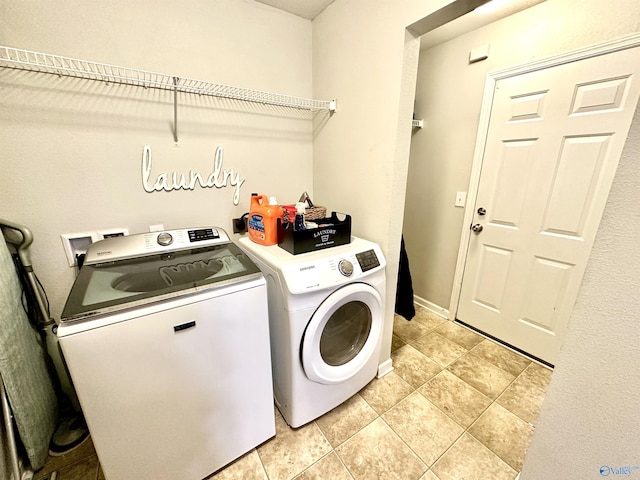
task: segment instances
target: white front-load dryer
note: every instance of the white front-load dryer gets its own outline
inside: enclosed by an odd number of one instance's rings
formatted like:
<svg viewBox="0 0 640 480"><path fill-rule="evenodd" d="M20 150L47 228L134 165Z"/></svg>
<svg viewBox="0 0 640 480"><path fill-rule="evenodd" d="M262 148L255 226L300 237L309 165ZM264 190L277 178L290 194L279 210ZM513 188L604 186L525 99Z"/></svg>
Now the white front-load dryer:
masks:
<svg viewBox="0 0 640 480"><path fill-rule="evenodd" d="M287 423L294 428L310 422L339 405L354 395L376 376L379 364L380 345L384 321L385 261L379 245L353 236L349 244L294 256L278 246L261 246L246 238L239 239L240 246L261 270L267 282L273 377L275 402Z"/></svg>

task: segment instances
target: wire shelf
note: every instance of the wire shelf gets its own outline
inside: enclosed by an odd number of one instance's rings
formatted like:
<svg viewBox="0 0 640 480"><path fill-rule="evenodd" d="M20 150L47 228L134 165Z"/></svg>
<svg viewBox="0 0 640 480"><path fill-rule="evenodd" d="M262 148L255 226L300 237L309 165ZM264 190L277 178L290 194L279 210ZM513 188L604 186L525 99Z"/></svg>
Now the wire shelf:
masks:
<svg viewBox="0 0 640 480"><path fill-rule="evenodd" d="M106 82L137 86L145 88L153 88L185 93L211 96L250 102L308 110L325 110L336 112L336 100L317 100L237 87L165 74L100 63L55 55L24 50L4 46L0 46L0 67L19 69Z"/></svg>

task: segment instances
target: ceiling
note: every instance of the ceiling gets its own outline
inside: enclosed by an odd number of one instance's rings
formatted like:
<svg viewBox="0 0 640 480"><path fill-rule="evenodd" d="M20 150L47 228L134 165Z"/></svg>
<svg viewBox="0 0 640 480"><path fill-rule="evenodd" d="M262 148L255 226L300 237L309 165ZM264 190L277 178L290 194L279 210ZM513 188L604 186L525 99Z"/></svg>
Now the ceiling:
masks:
<svg viewBox="0 0 640 480"><path fill-rule="evenodd" d="M421 37L421 49L426 49L461 35L542 2L543 0L497 0L492 3L504 3L501 7L492 12L483 14L472 12L431 31ZM312 20L336 0L255 0L306 19Z"/></svg>
<svg viewBox="0 0 640 480"><path fill-rule="evenodd" d="M421 36L421 51L479 28L543 2L544 0L495 0L491 3L499 4L498 8L480 13L480 11L473 11L441 26Z"/></svg>
<svg viewBox="0 0 640 480"><path fill-rule="evenodd" d="M336 0L255 0L261 3L269 5L279 9L307 19L312 20L324 10L329 5Z"/></svg>

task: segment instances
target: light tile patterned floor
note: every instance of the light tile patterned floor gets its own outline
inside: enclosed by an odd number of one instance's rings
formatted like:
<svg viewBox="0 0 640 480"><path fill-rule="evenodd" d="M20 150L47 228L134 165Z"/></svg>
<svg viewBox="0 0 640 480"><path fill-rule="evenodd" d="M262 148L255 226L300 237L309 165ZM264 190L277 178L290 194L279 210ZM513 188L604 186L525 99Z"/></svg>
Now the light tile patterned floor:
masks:
<svg viewBox="0 0 640 480"><path fill-rule="evenodd" d="M465 328L418 307L416 317L410 322L395 316L392 352L394 370L382 378L374 380L354 397L315 421L295 430L288 427L276 410L276 436L250 452L213 476L212 480L309 480L313 479L346 480L396 479L405 480L513 480L521 468L551 374L550 370ZM34 480L48 479L51 471L57 471L57 480L104 480L92 443L88 442L64 457L50 458Z"/></svg>

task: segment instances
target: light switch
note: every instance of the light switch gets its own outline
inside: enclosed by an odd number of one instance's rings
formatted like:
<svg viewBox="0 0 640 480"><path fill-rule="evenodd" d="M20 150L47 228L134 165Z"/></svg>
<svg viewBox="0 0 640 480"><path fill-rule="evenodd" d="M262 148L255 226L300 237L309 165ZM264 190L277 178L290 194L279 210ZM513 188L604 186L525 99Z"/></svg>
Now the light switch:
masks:
<svg viewBox="0 0 640 480"><path fill-rule="evenodd" d="M467 193L465 192L457 192L455 202L455 206L458 207L464 207L466 202L466 197Z"/></svg>

